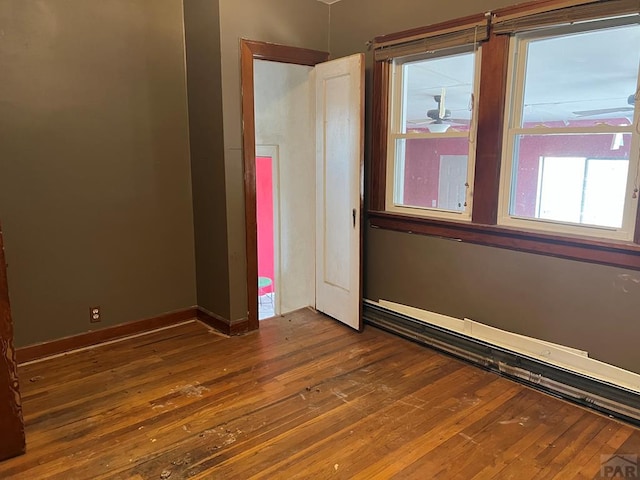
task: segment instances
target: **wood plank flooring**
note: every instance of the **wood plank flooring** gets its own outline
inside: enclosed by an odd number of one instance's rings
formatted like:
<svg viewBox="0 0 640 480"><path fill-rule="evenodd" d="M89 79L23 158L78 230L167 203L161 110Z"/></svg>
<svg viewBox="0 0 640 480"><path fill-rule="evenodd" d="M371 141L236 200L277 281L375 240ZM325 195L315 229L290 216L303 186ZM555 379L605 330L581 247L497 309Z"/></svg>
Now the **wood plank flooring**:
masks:
<svg viewBox="0 0 640 480"><path fill-rule="evenodd" d="M27 437L27 454L0 464L1 479L254 479L492 479L598 479L602 454L640 454L640 430L553 398L368 326L360 335L319 314L306 310L261 322L261 330L242 337L224 338L196 321L176 327L20 367Z"/></svg>

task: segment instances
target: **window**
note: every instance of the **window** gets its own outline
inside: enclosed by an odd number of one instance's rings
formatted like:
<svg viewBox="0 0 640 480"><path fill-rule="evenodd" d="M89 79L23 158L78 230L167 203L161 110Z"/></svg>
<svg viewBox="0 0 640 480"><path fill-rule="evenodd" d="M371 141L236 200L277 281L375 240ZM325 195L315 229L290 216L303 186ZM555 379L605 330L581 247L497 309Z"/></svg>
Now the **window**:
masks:
<svg viewBox="0 0 640 480"><path fill-rule="evenodd" d="M512 84L509 115L503 151L503 168L500 224L525 228L625 240L633 239L637 203L635 199L638 179L638 146L634 116L640 52L635 46L640 45L640 25L608 21L518 35L511 42Z"/></svg>
<svg viewBox="0 0 640 480"><path fill-rule="evenodd" d="M486 15L467 18L375 38L374 45L373 137L368 220L373 226L640 270L640 213L638 208L640 181L640 138L638 73L640 65L640 7L637 0L551 0L508 7Z"/></svg>
<svg viewBox="0 0 640 480"><path fill-rule="evenodd" d="M433 53L394 59L392 69L392 101L390 114L389 157L387 175L387 210L446 218L470 219L471 205L471 184L473 180L473 171L475 123L473 114L477 73L477 54L473 45L469 47L446 49Z"/></svg>

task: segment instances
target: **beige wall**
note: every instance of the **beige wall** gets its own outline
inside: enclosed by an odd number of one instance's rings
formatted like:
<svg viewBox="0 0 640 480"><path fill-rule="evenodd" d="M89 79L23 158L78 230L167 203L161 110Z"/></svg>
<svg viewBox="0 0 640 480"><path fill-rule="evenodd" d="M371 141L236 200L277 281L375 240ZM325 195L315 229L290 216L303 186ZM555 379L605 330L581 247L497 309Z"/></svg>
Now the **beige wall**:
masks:
<svg viewBox="0 0 640 480"><path fill-rule="evenodd" d="M636 346L640 334L640 323L636 321L640 307L640 272L462 243L440 239L368 228L366 232L365 297L376 300L381 298L460 318L465 317L503 329L586 350L595 358L640 373L640 349ZM331 6L331 52L334 57L365 51L365 42L379 35L455 18L517 3L512 1L491 1L427 2L423 0L344 0ZM370 126L371 89L368 90L368 126ZM371 63L371 52L366 56Z"/></svg>
<svg viewBox="0 0 640 480"><path fill-rule="evenodd" d="M82 0L7 0L0 3L0 217L3 223L16 342L20 346L156 315L196 304L186 93L183 46L182 5L180 0L111 0L107 2L89 2ZM102 306L103 323L90 326L88 308L92 305Z"/></svg>

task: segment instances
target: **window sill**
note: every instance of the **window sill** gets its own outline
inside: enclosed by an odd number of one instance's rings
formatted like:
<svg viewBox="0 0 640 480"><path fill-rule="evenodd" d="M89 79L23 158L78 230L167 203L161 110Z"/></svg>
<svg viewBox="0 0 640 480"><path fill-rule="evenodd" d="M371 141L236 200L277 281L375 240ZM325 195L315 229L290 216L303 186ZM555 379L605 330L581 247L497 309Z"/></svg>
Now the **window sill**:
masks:
<svg viewBox="0 0 640 480"><path fill-rule="evenodd" d="M368 211L368 217L371 227L438 237L465 242L557 257L636 270L640 270L640 245L630 242L597 239L585 237L549 234L501 226L433 219L379 211Z"/></svg>

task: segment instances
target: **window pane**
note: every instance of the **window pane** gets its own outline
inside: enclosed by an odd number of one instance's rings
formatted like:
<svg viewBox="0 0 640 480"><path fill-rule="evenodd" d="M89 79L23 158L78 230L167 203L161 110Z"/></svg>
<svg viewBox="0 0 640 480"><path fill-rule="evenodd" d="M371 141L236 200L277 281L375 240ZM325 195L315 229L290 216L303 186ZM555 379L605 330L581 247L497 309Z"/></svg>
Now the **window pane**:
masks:
<svg viewBox="0 0 640 480"><path fill-rule="evenodd" d="M538 125L553 127L590 126L598 124L618 125L629 125L633 122L634 108L633 97L637 88L638 67L640 59L640 25L623 26L529 41L526 62L525 84L521 127L530 127Z"/></svg>
<svg viewBox="0 0 640 480"><path fill-rule="evenodd" d="M610 134L518 135L515 140L514 165L510 207L510 214L521 217L546 219L566 222L620 228L622 224L626 186L629 165L630 133Z"/></svg>
<svg viewBox="0 0 640 480"><path fill-rule="evenodd" d="M400 133L411 133L422 132L441 133L445 131L468 131L471 119L471 113L470 109L474 80L474 65L475 53L468 52L455 55L421 60L403 64L402 76L404 81Z"/></svg>
<svg viewBox="0 0 640 480"><path fill-rule="evenodd" d="M542 157L540 160L538 190L538 197L536 218L576 223L580 223L582 204L582 195L584 183L585 158L573 157Z"/></svg>
<svg viewBox="0 0 640 480"><path fill-rule="evenodd" d="M583 214L583 223L596 225L600 225L618 228L622 226L624 205L628 166L628 162L624 161L607 159L588 159L587 166Z"/></svg>
<svg viewBox="0 0 640 480"><path fill-rule="evenodd" d="M465 210L466 189L469 145L467 137L459 138L442 138L398 140L396 146L396 162L394 200L396 205L427 208L434 208L460 212Z"/></svg>

